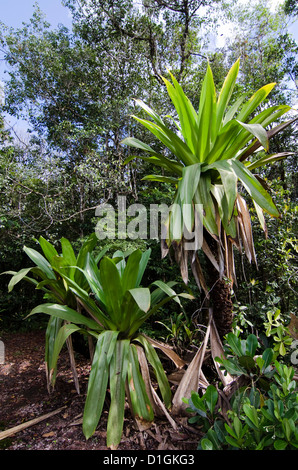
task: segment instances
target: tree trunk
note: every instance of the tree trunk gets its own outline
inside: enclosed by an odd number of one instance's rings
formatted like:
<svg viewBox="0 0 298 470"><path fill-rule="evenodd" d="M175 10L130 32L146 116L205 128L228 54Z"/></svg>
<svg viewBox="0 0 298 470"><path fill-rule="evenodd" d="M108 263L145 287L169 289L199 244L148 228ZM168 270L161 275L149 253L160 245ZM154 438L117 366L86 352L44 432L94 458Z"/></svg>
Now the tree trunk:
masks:
<svg viewBox="0 0 298 470"><path fill-rule="evenodd" d="M220 279L219 273L207 257L206 258L206 278L208 286L210 290L209 294L210 296L210 302L213 309L213 315L214 321L221 339L229 332L231 331L233 319L233 306L231 298L231 283L225 278ZM218 258L217 242L208 234L205 234L205 238L212 252L216 259Z"/></svg>

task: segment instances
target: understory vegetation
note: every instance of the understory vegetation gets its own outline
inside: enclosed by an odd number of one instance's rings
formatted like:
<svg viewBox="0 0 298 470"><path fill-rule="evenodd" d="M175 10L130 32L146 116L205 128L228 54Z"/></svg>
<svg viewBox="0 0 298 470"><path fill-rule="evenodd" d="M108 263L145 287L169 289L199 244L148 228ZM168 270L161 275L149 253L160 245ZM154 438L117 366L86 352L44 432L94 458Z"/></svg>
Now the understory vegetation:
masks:
<svg viewBox="0 0 298 470"><path fill-rule="evenodd" d="M72 16L72 30L61 25L55 30L47 23L38 5L29 23L16 30L1 23L0 42L8 76L4 84L0 126L0 331L12 332L45 329L45 352L48 392L55 393L58 358L65 347L69 353L73 379L78 394L80 387L75 365L75 354L82 348L89 354L91 367L83 415L83 431L87 440L94 434L108 396L107 447L115 450L121 441L126 403L135 422L148 423L163 416L177 430L176 417L187 416L189 425L201 431L198 450L296 450L298 446L298 378L297 261L298 257L297 148L297 114L298 46L288 29L297 19L297 7L290 1L283 2L274 10L269 0L257 0L248 5L232 0L143 1L138 5L129 0L62 0ZM8 125L8 116L26 120L29 130L23 134ZM154 219L149 208L168 207L167 217ZM221 44L219 29L233 24L233 33ZM98 208L105 209L105 224L100 225ZM180 375L174 386L168 378L173 373Z"/></svg>

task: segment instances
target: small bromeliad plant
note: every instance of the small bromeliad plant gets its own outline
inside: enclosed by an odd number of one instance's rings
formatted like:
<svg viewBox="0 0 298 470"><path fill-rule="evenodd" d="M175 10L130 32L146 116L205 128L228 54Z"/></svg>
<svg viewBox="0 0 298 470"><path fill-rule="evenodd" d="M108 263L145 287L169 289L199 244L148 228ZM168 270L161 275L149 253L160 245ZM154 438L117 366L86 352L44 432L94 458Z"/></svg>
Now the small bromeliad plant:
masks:
<svg viewBox="0 0 298 470"><path fill-rule="evenodd" d="M118 250L112 257L102 256L99 265L91 252L87 250L83 266L76 263L66 264L64 258L53 253L49 268L55 272L54 286L59 281L75 300L81 309L56 301L39 305L32 310L30 314L44 313L60 322L52 339L52 354L47 359L51 379L55 380L53 373L56 369L58 357L65 342L75 331L97 339L91 368L83 417L83 432L87 439L93 435L101 417L108 388L110 395L110 403L107 427L107 446L113 448L117 447L121 439L123 428L125 401L126 396L134 417L143 421L152 421L156 413L166 413L171 406L171 391L167 377L155 348L160 347L174 362L180 359L171 349L159 344L140 332L141 325L164 304L172 299L181 306L179 297L191 298L190 294L177 294L172 288L174 283L154 282L148 287L141 287L142 280L150 255L150 250L143 252L136 250L127 256ZM158 395L150 380L149 365L154 372L162 400ZM74 273L79 273L82 277L75 277Z"/></svg>

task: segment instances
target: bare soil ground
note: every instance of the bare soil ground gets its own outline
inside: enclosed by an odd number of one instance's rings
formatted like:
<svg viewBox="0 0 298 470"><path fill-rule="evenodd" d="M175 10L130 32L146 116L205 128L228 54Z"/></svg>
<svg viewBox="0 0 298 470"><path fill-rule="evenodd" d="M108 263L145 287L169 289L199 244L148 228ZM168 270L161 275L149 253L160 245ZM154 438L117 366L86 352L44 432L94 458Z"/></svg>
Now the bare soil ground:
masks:
<svg viewBox="0 0 298 470"><path fill-rule="evenodd" d="M25 333L3 334L0 339L5 343L5 363L0 366L0 432L22 424L56 410L63 409L55 415L0 441L0 450L108 450L106 446L106 425L108 413L108 404L106 403L103 416L94 434L87 442L82 431L82 417L90 368L90 360L77 354L76 361L81 391L77 394L70 369L67 351L63 352L60 358L58 366L58 374L55 389L50 395L47 390L44 357L44 330ZM118 450L195 450L200 436L198 430L189 426L186 418L180 419L178 432L173 429L167 420L156 419L150 428L143 431L139 431L127 408L125 417L123 437Z"/></svg>

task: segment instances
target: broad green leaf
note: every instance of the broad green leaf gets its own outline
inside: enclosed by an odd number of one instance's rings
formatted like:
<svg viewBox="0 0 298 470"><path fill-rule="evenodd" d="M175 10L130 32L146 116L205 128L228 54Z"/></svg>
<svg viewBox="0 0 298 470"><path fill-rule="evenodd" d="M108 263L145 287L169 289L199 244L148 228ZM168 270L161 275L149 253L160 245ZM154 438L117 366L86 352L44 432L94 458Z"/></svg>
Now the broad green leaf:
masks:
<svg viewBox="0 0 298 470"><path fill-rule="evenodd" d="M28 316L28 317L34 314L38 313L42 313L62 319L72 323L81 324L98 331L100 328L97 322L84 316L76 311L64 305L48 303L46 303L38 306L33 309Z"/></svg>
<svg viewBox="0 0 298 470"><path fill-rule="evenodd" d="M259 124L247 124L237 120L238 123L245 129L258 139L259 141L266 151L268 151L269 147L269 142L267 133L263 126Z"/></svg>
<svg viewBox="0 0 298 470"><path fill-rule="evenodd" d="M64 325L60 328L54 343L53 350L51 357L51 359L49 365L50 371L54 371L56 367L59 355L64 344L67 338L73 333L81 330L81 328L74 324L70 323Z"/></svg>
<svg viewBox="0 0 298 470"><path fill-rule="evenodd" d="M218 235L218 227L215 218L215 212L214 205L211 194L211 177L207 172L201 175L200 183L194 196L194 200L195 204L202 204L204 216L203 214L203 223L205 227L209 232L213 234Z"/></svg>
<svg viewBox="0 0 298 470"><path fill-rule="evenodd" d="M263 353L262 356L263 361L264 359L264 363L262 371L266 370L267 367L271 365L274 355L274 353L272 349L271 348L267 348Z"/></svg>
<svg viewBox="0 0 298 470"><path fill-rule="evenodd" d="M279 217L279 213L276 207L273 202L271 197L268 193L254 176L251 172L249 172L242 163L236 160L231 160L233 169L241 182L252 198L260 207L266 211L271 215L275 217Z"/></svg>
<svg viewBox="0 0 298 470"><path fill-rule="evenodd" d="M123 294L123 290L120 275L118 270L113 261L109 257L104 257L100 264L100 276L101 280L102 288L104 292L106 301L107 309L112 320L116 323L120 321L121 317L121 305Z"/></svg>
<svg viewBox="0 0 298 470"><path fill-rule="evenodd" d="M57 251L52 244L45 239L41 236L39 238L39 243L43 251L45 256L51 264L52 261L52 258L56 256L59 256Z"/></svg>
<svg viewBox="0 0 298 470"><path fill-rule="evenodd" d="M232 333L228 333L227 336L227 341L230 347L234 353L235 354L239 357L246 353L244 352L241 343L241 341L236 335Z"/></svg>
<svg viewBox="0 0 298 470"><path fill-rule="evenodd" d="M169 296L174 300L180 305L181 305L181 303L179 297L169 284L167 284L160 280L159 280L152 282L152 285L154 285L158 287L160 289L167 295Z"/></svg>
<svg viewBox="0 0 298 470"><path fill-rule="evenodd" d="M213 385L209 385L206 390L206 391L203 396L203 399L206 401L209 411L213 414L215 407L217 403L218 397L218 393L216 389Z"/></svg>
<svg viewBox="0 0 298 470"><path fill-rule="evenodd" d="M240 59L238 59L234 64L228 73L226 77L219 95L217 103L217 111L216 115L217 125L217 133L220 128L223 120L224 113L225 113L234 88L239 71Z"/></svg>
<svg viewBox="0 0 298 470"><path fill-rule="evenodd" d="M249 116L253 113L260 104L261 102L265 100L265 99L277 83L271 83L266 85L261 88L245 103L237 117L238 121L245 122Z"/></svg>
<svg viewBox="0 0 298 470"><path fill-rule="evenodd" d="M194 218L193 201L193 196L197 189L198 185L200 181L201 171L201 164L197 163L183 168L182 178L179 182L178 187L179 198L180 198L183 217L184 224L189 232L191 233L193 229Z"/></svg>
<svg viewBox="0 0 298 470"><path fill-rule="evenodd" d="M135 344L130 344L129 353L128 376L128 385L130 396L130 398L134 414L141 419L149 422L153 420L154 416L150 401L146 392L145 384L140 371L137 350Z"/></svg>
<svg viewBox="0 0 298 470"><path fill-rule="evenodd" d="M105 331L99 335L95 350L94 356L89 377L87 395L84 408L83 421L83 431L86 439L89 439L95 431L96 427L101 416L103 406L105 399L107 388L109 373L109 365L115 350L117 340L118 332L114 331Z"/></svg>
<svg viewBox="0 0 298 470"><path fill-rule="evenodd" d="M243 410L248 419L247 422L248 425L254 429L259 429L260 425L258 418L257 410L253 406L246 404L243 405ZM254 426L251 426L251 422L252 424Z"/></svg>
<svg viewBox="0 0 298 470"><path fill-rule="evenodd" d="M109 378L110 376L110 395L111 401L109 411L107 427L107 446L109 447L114 446L115 447L120 443L123 427L125 403L125 386L127 375L128 366L129 344L130 344L129 340L118 340L110 363Z"/></svg>
<svg viewBox="0 0 298 470"><path fill-rule="evenodd" d="M185 141L193 153L195 152L197 146L198 136L197 118L197 114L190 101L185 94L182 88L170 71L169 72L174 85L173 87L169 81L164 78L163 79L166 85L168 93L176 109L179 119L181 127L180 128Z"/></svg>
<svg viewBox="0 0 298 470"><path fill-rule="evenodd" d="M53 271L51 267L49 262L38 252L35 250L31 248L24 246L24 248L23 248L25 252L29 257L44 273L50 279L56 279L55 273Z"/></svg>
<svg viewBox="0 0 298 470"><path fill-rule="evenodd" d="M121 278L123 292L135 288L136 286L138 275L139 270L139 266L142 254L140 250L136 250L132 252L132 253L127 259L125 268Z"/></svg>
<svg viewBox="0 0 298 470"><path fill-rule="evenodd" d="M149 249L144 252L144 254L143 252L139 264L138 274L136 282L136 287L139 287L142 281L143 276L145 271L148 264L149 259L151 254L151 249Z"/></svg>
<svg viewBox="0 0 298 470"><path fill-rule="evenodd" d="M255 354L256 350L258 346L258 340L256 336L252 334L251 334L247 337L246 344L246 353L253 357Z"/></svg>
<svg viewBox="0 0 298 470"><path fill-rule="evenodd" d="M1 274L11 274L13 275L8 285L8 292L11 292L16 284L28 276L26 275L32 270L31 266L30 268L24 268L17 272L12 271L8 271ZM33 282L34 282L33 278L32 281Z"/></svg>
<svg viewBox="0 0 298 470"><path fill-rule="evenodd" d="M73 248L69 240L63 237L60 241L62 250L62 253L63 257L68 265L69 266L75 266L76 264L76 256L74 252ZM69 277L72 279L74 278L75 268L70 268L68 272Z"/></svg>
<svg viewBox="0 0 298 470"><path fill-rule="evenodd" d="M227 201L228 207L227 206L228 211L227 218L230 222L234 210L235 202L237 194L237 182L238 178L234 171L230 159L225 161L219 161L215 163L211 164L206 167L207 169L211 169L215 168L219 172L221 179L225 192L225 197Z"/></svg>
<svg viewBox="0 0 298 470"><path fill-rule="evenodd" d="M156 376L160 391L166 407L170 408L171 404L171 391L168 380L165 373L164 369L158 356L153 346L148 342L144 336L139 335L136 339L142 344L145 350L146 356L149 362L153 368Z"/></svg>
<svg viewBox="0 0 298 470"><path fill-rule="evenodd" d="M150 305L151 299L150 290L147 288L143 288L139 287L137 288L131 289L130 288L129 293L133 298L135 302L140 310L146 313L150 309Z"/></svg>
<svg viewBox="0 0 298 470"><path fill-rule="evenodd" d="M86 264L87 254L92 252L98 241L97 237L95 233L92 233L83 244L79 251L77 258L76 265L79 269L80 268L84 269ZM78 285L85 289L88 284L83 274L80 270L77 270L74 274L74 279Z"/></svg>
<svg viewBox="0 0 298 470"><path fill-rule="evenodd" d="M236 375L239 376L243 375L247 375L247 374L246 370L239 365L239 364L232 360L227 359L223 359L221 362L226 370L232 375Z"/></svg>
<svg viewBox="0 0 298 470"><path fill-rule="evenodd" d="M239 357L239 364L243 367L248 371L250 371L254 369L255 367L255 362L252 356L248 355L244 355Z"/></svg>
<svg viewBox="0 0 298 470"><path fill-rule="evenodd" d="M209 154L211 142L214 142L216 121L216 94L212 72L209 63L208 64L206 74L203 82L199 105L198 118L199 135L197 148L195 153L199 162L204 162L206 155Z"/></svg>
<svg viewBox="0 0 298 470"><path fill-rule="evenodd" d="M208 439L207 438L203 438L200 442L201 446L203 450L214 450L212 442Z"/></svg>
<svg viewBox="0 0 298 470"><path fill-rule="evenodd" d="M275 450L282 450L286 449L286 448L288 444L287 442L281 439L276 439L278 440L274 441L274 446Z"/></svg>

